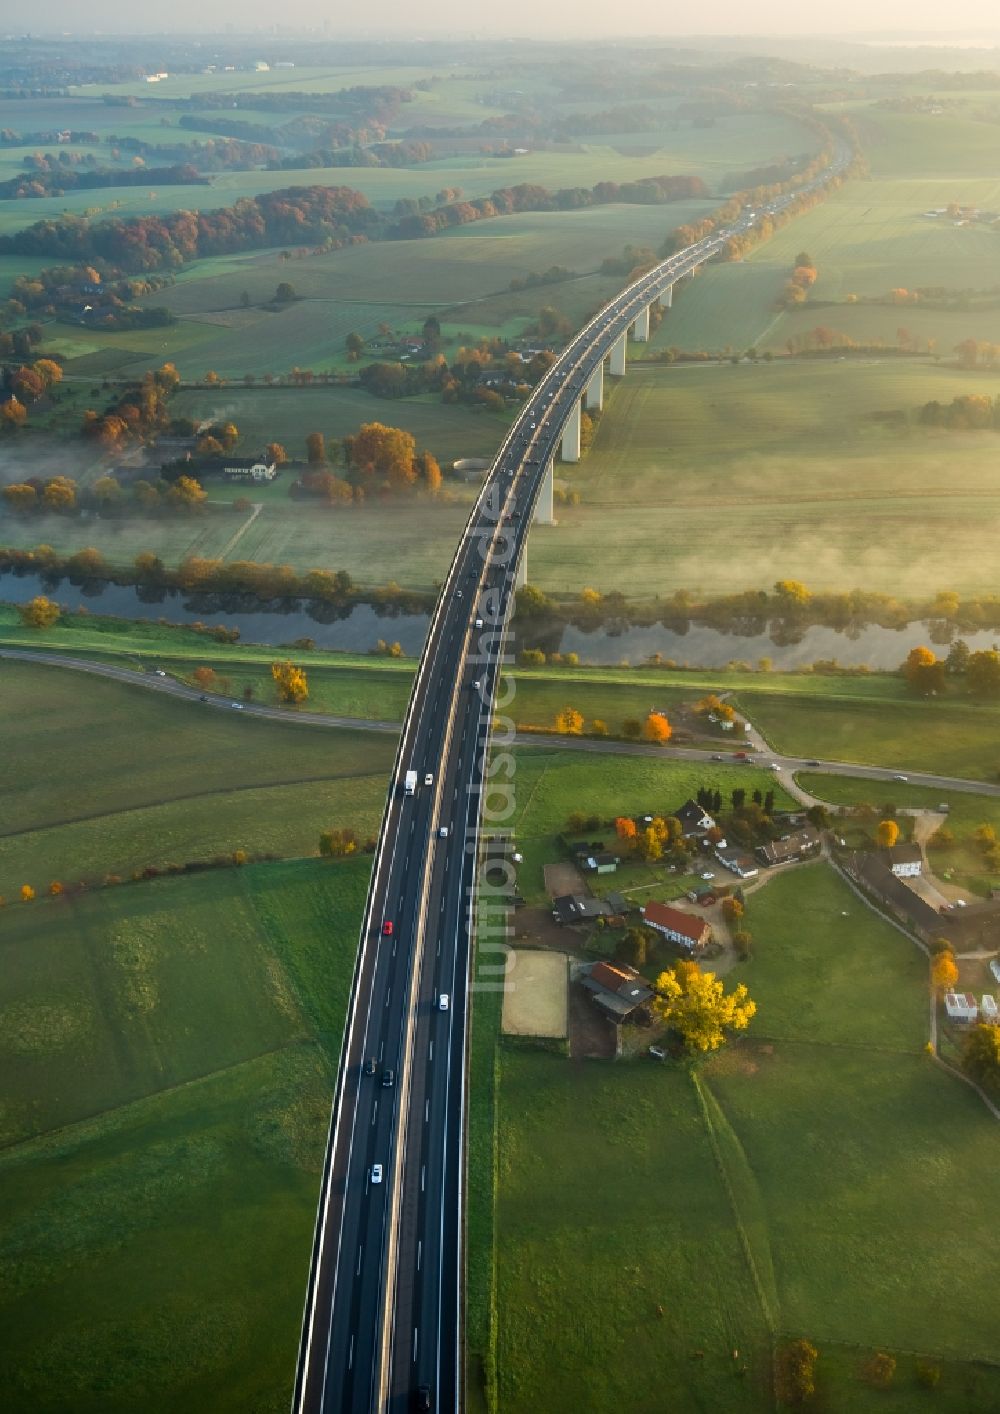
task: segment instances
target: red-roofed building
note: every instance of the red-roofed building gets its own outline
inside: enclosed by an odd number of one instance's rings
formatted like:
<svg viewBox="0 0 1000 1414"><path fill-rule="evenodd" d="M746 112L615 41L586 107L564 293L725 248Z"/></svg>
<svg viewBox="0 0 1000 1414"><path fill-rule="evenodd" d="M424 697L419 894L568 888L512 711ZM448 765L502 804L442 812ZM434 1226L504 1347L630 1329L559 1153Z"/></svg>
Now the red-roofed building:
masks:
<svg viewBox="0 0 1000 1414"><path fill-rule="evenodd" d="M691 953L701 951L712 938L712 930L707 921L662 903L649 901L642 910L643 921Z"/></svg>

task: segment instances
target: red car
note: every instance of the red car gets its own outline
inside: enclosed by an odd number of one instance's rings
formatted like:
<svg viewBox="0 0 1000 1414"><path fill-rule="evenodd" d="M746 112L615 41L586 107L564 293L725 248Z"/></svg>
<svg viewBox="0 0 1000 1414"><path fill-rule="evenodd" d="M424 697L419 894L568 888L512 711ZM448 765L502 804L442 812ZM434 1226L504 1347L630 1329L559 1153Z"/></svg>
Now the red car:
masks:
<svg viewBox="0 0 1000 1414"><path fill-rule="evenodd" d="M382 927L382 936L392 936L394 931L394 926L392 920L384 920Z"/></svg>

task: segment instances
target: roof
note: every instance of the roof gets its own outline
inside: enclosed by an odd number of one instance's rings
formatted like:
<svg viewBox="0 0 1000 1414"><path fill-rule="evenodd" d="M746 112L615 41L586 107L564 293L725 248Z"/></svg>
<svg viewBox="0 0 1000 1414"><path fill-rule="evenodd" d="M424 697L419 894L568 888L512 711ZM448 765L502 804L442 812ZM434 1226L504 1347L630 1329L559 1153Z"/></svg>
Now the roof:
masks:
<svg viewBox="0 0 1000 1414"><path fill-rule="evenodd" d="M648 901L642 910L645 921L655 926L667 929L688 938L694 942L700 942L708 930L708 924L702 919L693 917L685 912L655 901Z"/></svg>
<svg viewBox="0 0 1000 1414"><path fill-rule="evenodd" d="M715 855L722 862L731 862L737 865L743 870L757 872L758 863L754 856L746 851L730 847L720 847L716 848Z"/></svg>
<svg viewBox="0 0 1000 1414"><path fill-rule="evenodd" d="M606 897L606 902L615 914L624 914L628 912L630 908L630 904L624 895L619 892L609 892Z"/></svg>
<svg viewBox="0 0 1000 1414"><path fill-rule="evenodd" d="M715 825L714 817L693 799L689 799L674 813L686 833L693 829L698 830L711 828ZM703 823L707 820L708 824Z"/></svg>
<svg viewBox="0 0 1000 1414"><path fill-rule="evenodd" d="M903 913L916 927L928 932L939 931L942 920L936 910L895 875L878 856L872 853L854 853L848 862L849 871L888 903Z"/></svg>
<svg viewBox="0 0 1000 1414"><path fill-rule="evenodd" d="M577 922L610 914L611 910L607 903L602 899L586 895L565 895L553 899L552 911L558 922Z"/></svg>
<svg viewBox="0 0 1000 1414"><path fill-rule="evenodd" d="M820 834L810 823L786 837L767 843L757 849L757 856L767 864L776 864L798 857L804 850L817 848L820 843Z"/></svg>
<svg viewBox="0 0 1000 1414"><path fill-rule="evenodd" d="M591 968L589 974L580 978L582 985L595 994L595 999L606 1009L616 1016L623 1017L655 995L641 976L635 969L619 964L596 962Z"/></svg>
<svg viewBox="0 0 1000 1414"><path fill-rule="evenodd" d="M886 850L890 866L902 864L917 863L923 863L923 855L920 845L914 842L901 842Z"/></svg>

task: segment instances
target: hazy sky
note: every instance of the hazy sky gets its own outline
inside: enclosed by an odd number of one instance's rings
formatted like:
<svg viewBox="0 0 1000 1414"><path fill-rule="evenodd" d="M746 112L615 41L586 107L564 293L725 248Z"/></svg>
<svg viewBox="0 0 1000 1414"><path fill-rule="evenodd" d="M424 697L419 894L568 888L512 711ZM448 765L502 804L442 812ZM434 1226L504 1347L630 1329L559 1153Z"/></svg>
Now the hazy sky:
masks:
<svg viewBox="0 0 1000 1414"><path fill-rule="evenodd" d="M54 30L132 32L171 29L221 32L227 24L241 30L273 26L317 26L327 21L331 33L465 34L488 31L516 37L606 33L676 35L707 34L837 34L883 32L955 33L990 32L1000 43L1000 17L996 0L954 0L945 6L926 0L839 0L829 4L804 4L799 0L761 0L751 7L737 0L714 0L713 4L691 5L652 0L633 0L626 6L598 4L593 0L506 0L501 4L473 6L466 0L427 0L416 6L409 0L378 0L377 4L359 5L332 0L210 0L172 0L168 7L141 5L128 0L35 0L18 11L18 23L36 33Z"/></svg>

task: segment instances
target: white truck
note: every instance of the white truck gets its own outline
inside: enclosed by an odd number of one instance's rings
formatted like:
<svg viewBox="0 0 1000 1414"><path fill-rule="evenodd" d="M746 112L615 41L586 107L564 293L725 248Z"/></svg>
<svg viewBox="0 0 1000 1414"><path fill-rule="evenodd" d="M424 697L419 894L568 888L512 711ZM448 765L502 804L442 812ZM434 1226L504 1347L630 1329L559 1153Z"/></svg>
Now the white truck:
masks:
<svg viewBox="0 0 1000 1414"><path fill-rule="evenodd" d="M404 782L404 796L411 797L415 795L417 786L417 772L414 770L409 770L405 773Z"/></svg>

